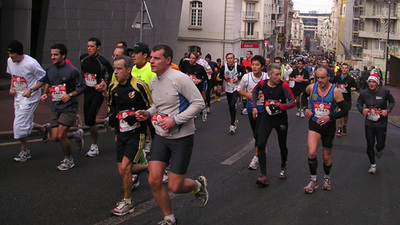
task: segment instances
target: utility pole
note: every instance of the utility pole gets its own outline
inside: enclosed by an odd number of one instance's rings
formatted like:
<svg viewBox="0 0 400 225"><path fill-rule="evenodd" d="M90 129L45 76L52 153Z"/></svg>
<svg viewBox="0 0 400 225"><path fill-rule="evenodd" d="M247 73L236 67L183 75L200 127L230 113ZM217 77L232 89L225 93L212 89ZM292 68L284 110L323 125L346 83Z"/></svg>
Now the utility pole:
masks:
<svg viewBox="0 0 400 225"><path fill-rule="evenodd" d="M385 85L387 85L388 70L389 64L389 42L390 26L390 19L391 5L391 1L389 0L388 3L388 15L387 32L386 49L386 60L385 77Z"/></svg>

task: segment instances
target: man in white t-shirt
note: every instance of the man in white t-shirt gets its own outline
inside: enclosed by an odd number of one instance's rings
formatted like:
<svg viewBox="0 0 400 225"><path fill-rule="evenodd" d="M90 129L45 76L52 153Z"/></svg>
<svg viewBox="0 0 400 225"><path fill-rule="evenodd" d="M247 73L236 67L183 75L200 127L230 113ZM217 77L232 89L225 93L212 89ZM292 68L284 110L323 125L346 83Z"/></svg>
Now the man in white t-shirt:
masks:
<svg viewBox="0 0 400 225"><path fill-rule="evenodd" d="M7 47L7 52L9 57L7 61L7 68L6 72L11 75L11 83L9 91L9 94L14 96L14 105L15 115L13 127L14 135L14 139L20 140L21 146L21 150L17 157L13 159L18 162L23 162L32 157L31 154L27 147L27 136L31 133L32 129L37 129L47 135L49 129L47 125L46 126L33 123L34 116L34 112L38 106L41 95L41 91L39 90L32 94L32 98L24 98L22 95L23 92L33 87L37 82L41 78L45 75L45 72L38 62L30 56L23 53L23 46L21 42L17 40L11 41Z"/></svg>

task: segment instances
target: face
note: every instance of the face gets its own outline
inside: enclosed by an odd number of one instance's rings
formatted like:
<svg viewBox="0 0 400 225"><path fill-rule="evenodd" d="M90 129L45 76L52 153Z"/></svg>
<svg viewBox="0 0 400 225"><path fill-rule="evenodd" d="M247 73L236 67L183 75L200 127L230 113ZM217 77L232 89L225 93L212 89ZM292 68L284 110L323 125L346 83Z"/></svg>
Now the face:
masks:
<svg viewBox="0 0 400 225"><path fill-rule="evenodd" d="M253 60L251 63L251 67L254 74L260 74L263 66L261 64L258 60Z"/></svg>
<svg viewBox="0 0 400 225"><path fill-rule="evenodd" d="M252 56L250 52L246 52L246 59L249 60L250 60Z"/></svg>
<svg viewBox="0 0 400 225"><path fill-rule="evenodd" d="M144 63L147 59L147 55L146 53L144 54L141 52L137 53L133 52L132 55L132 59L135 65L140 65Z"/></svg>
<svg viewBox="0 0 400 225"><path fill-rule="evenodd" d="M341 66L342 74L343 75L347 75L349 70L348 66L347 65L343 65Z"/></svg>
<svg viewBox="0 0 400 225"><path fill-rule="evenodd" d="M206 63L210 63L211 60L209 58L205 58L205 60L208 62Z"/></svg>
<svg viewBox="0 0 400 225"><path fill-rule="evenodd" d="M124 81L129 79L131 71L131 68L125 68L124 66L125 60L123 59L118 60L114 61L114 69L115 77L118 82Z"/></svg>
<svg viewBox="0 0 400 225"><path fill-rule="evenodd" d="M18 53L14 53L8 52L8 56L11 58L14 63L16 62L20 62L22 58L21 55L16 54Z"/></svg>
<svg viewBox="0 0 400 225"><path fill-rule="evenodd" d="M325 87L327 87L325 86L329 84L329 77L327 71L323 69L318 69L316 73L316 79L319 84L319 87L323 88Z"/></svg>
<svg viewBox="0 0 400 225"><path fill-rule="evenodd" d="M169 68L171 61L171 57L166 58L163 56L164 50L163 49L156 51L152 51L150 55L150 60L152 72L156 73L159 77L160 76Z"/></svg>
<svg viewBox="0 0 400 225"><path fill-rule="evenodd" d="M234 63L239 63L239 61L236 57L234 60Z"/></svg>
<svg viewBox="0 0 400 225"><path fill-rule="evenodd" d="M61 55L59 49L51 49L50 55L51 53L51 58L52 64L58 65L62 65L63 64L65 59L65 55Z"/></svg>
<svg viewBox="0 0 400 225"><path fill-rule="evenodd" d="M191 65L193 66L196 65L197 58L196 57L194 54L190 54L189 59L190 66Z"/></svg>
<svg viewBox="0 0 400 225"><path fill-rule="evenodd" d="M327 67L328 66L328 62L325 60L324 59L321 63L322 66L326 66Z"/></svg>
<svg viewBox="0 0 400 225"><path fill-rule="evenodd" d="M298 62L297 66L299 69L303 69L303 65L304 66L302 62Z"/></svg>
<svg viewBox="0 0 400 225"><path fill-rule="evenodd" d="M368 86L370 90L370 91L375 92L377 91L379 86L377 82L373 80L368 80Z"/></svg>
<svg viewBox="0 0 400 225"><path fill-rule="evenodd" d="M280 65L281 67L282 64L280 60L274 60L274 63L276 63Z"/></svg>
<svg viewBox="0 0 400 225"><path fill-rule="evenodd" d="M273 68L272 73L269 73L270 79L270 81L277 85L278 84L280 83L281 77L281 70L279 69L274 69Z"/></svg>
<svg viewBox="0 0 400 225"><path fill-rule="evenodd" d="M265 58L265 64L267 67L270 63L270 58Z"/></svg>
<svg viewBox="0 0 400 225"><path fill-rule="evenodd" d="M234 64L234 56L230 54L230 55L227 56L226 59L227 64L231 66Z"/></svg>
<svg viewBox="0 0 400 225"><path fill-rule="evenodd" d="M87 45L87 49L89 56L95 56L97 55L99 50L100 50L100 46L96 46L96 42L94 41L88 41Z"/></svg>
<svg viewBox="0 0 400 225"><path fill-rule="evenodd" d="M116 56L123 55L123 49L121 48L116 48L113 53L112 59L114 60Z"/></svg>

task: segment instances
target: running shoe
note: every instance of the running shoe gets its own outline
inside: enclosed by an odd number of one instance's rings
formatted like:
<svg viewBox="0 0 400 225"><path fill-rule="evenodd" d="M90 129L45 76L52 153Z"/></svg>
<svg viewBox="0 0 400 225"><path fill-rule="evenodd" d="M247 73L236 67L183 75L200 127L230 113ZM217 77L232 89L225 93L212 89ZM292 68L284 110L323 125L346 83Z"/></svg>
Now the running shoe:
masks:
<svg viewBox="0 0 400 225"><path fill-rule="evenodd" d="M230 125L229 132L229 133L233 135L234 133L235 135L236 130L236 126L232 125Z"/></svg>
<svg viewBox="0 0 400 225"><path fill-rule="evenodd" d="M300 113L300 117L303 118L305 117L305 114L303 109L301 109Z"/></svg>
<svg viewBox="0 0 400 225"><path fill-rule="evenodd" d="M254 156L251 161L248 167L248 169L255 170L257 170L259 165L258 158L257 156Z"/></svg>
<svg viewBox="0 0 400 225"><path fill-rule="evenodd" d="M111 128L109 124L109 117L106 117L104 120L103 125L106 131L106 132L110 132Z"/></svg>
<svg viewBox="0 0 400 225"><path fill-rule="evenodd" d="M74 168L75 164L74 164L73 160L63 159L65 160L62 160L60 165L56 168L59 169L57 170L64 171Z"/></svg>
<svg viewBox="0 0 400 225"><path fill-rule="evenodd" d="M84 145L84 141L83 139L84 133L82 129L79 129L73 133L76 135L74 135L76 143L77 143L77 150L80 151L83 149Z"/></svg>
<svg viewBox="0 0 400 225"><path fill-rule="evenodd" d="M324 178L322 188L324 190L331 190L331 182L330 178L326 178L328 177Z"/></svg>
<svg viewBox="0 0 400 225"><path fill-rule="evenodd" d="M243 115L248 115L248 112L246 108L242 110L241 113Z"/></svg>
<svg viewBox="0 0 400 225"><path fill-rule="evenodd" d="M342 132L340 127L339 127L336 134L337 137L341 137L342 136Z"/></svg>
<svg viewBox="0 0 400 225"><path fill-rule="evenodd" d="M210 114L211 112L211 106L208 106L206 109L207 113Z"/></svg>
<svg viewBox="0 0 400 225"><path fill-rule="evenodd" d="M347 131L346 126L343 126L342 135L342 136L346 136L347 135Z"/></svg>
<svg viewBox="0 0 400 225"><path fill-rule="evenodd" d="M170 166L168 166L165 170L163 176L163 181L162 179L163 183L168 183L169 179L169 174Z"/></svg>
<svg viewBox="0 0 400 225"><path fill-rule="evenodd" d="M157 225L177 225L178 224L177 219L174 220L176 220L174 224L170 219L164 219L164 220L157 223Z"/></svg>
<svg viewBox="0 0 400 225"><path fill-rule="evenodd" d="M267 176L262 176L258 178L256 182L256 184L264 186L268 186L269 184Z"/></svg>
<svg viewBox="0 0 400 225"><path fill-rule="evenodd" d="M99 150L97 145L93 145L93 143L90 148L90 149L86 154L87 157L94 157L98 155L99 155Z"/></svg>
<svg viewBox="0 0 400 225"><path fill-rule="evenodd" d="M50 125L51 124L47 123L43 125L45 130L44 130L42 139L43 143L47 143L47 142L50 138Z"/></svg>
<svg viewBox="0 0 400 225"><path fill-rule="evenodd" d="M139 178L137 174L132 174L132 189L137 188L140 184Z"/></svg>
<svg viewBox="0 0 400 225"><path fill-rule="evenodd" d="M129 213L133 213L134 211L134 209L133 204L130 204L123 200L121 200L121 201L117 203L117 207L112 210L111 213L117 216L121 216L125 215Z"/></svg>
<svg viewBox="0 0 400 225"><path fill-rule="evenodd" d="M377 158L380 159L381 159L383 152L383 150L379 151L375 151L377 152L375 153Z"/></svg>
<svg viewBox="0 0 400 225"><path fill-rule="evenodd" d="M369 170L368 171L369 174L376 174L376 164L372 164Z"/></svg>
<svg viewBox="0 0 400 225"><path fill-rule="evenodd" d="M279 174L279 179L286 179L287 172L287 168L285 167L283 168L281 168L281 170Z"/></svg>
<svg viewBox="0 0 400 225"><path fill-rule="evenodd" d="M300 110L299 108L296 114L297 117L300 117Z"/></svg>
<svg viewBox="0 0 400 225"><path fill-rule="evenodd" d="M305 192L310 194L313 193L314 189L317 189L319 186L318 179L317 181L313 181L311 178L310 181L307 186L304 187Z"/></svg>
<svg viewBox="0 0 400 225"><path fill-rule="evenodd" d="M78 129L82 129L83 125L83 123L80 115L76 115L76 127L77 125Z"/></svg>
<svg viewBox="0 0 400 225"><path fill-rule="evenodd" d="M237 126L237 125L239 122L240 121L236 119L234 123L235 126Z"/></svg>
<svg viewBox="0 0 400 225"><path fill-rule="evenodd" d="M203 109L202 116L202 121L203 123L207 122L207 109L205 109L207 108Z"/></svg>
<svg viewBox="0 0 400 225"><path fill-rule="evenodd" d="M14 161L19 162L25 162L26 160L31 158L31 155L29 150L27 150L21 149L20 153L14 158Z"/></svg>
<svg viewBox="0 0 400 225"><path fill-rule="evenodd" d="M199 199L201 203L200 202L200 207L204 207L208 202L209 197L207 187L207 180L205 176L200 176L196 179L201 183L201 186L199 190L195 193L196 198L198 198Z"/></svg>

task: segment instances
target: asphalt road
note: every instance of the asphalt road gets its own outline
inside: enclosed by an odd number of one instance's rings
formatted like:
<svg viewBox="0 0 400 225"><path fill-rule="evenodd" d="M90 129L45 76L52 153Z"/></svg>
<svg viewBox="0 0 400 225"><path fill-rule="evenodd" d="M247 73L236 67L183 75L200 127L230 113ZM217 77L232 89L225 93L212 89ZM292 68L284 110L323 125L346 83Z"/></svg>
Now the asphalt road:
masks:
<svg viewBox="0 0 400 225"><path fill-rule="evenodd" d="M306 194L303 190L309 179L307 159L307 119L295 117L295 110L289 110L288 167L288 176L286 180L278 180L280 157L276 134L273 130L267 145L267 167L270 183L269 187L260 187L254 183L261 172L246 169L253 155L251 132L247 117L238 113L239 123L236 135L228 135L229 122L228 107L225 99L212 103L213 111L204 125L198 117L195 144L187 177L195 178L203 173L208 178L210 198L208 205L199 209L193 194L171 195L173 210L180 224L351 224L400 224L399 204L400 200L400 157L398 151L400 128L389 124L385 151L381 160L377 160L377 175L368 175L369 163L366 151L363 118L353 106L350 112L350 119L348 127L348 136L335 139L333 154L332 190L326 191L319 189L312 194ZM118 174L113 143L114 136L111 132L99 134L100 155L94 158L88 158L84 156L89 146L89 135L85 134L85 150L72 152L77 167L67 172L56 171L56 167L63 158L59 144L51 142L44 144L33 139L29 145L32 152L32 158L25 163L17 163L12 160L18 153L18 145L12 144L13 140L0 140L0 224L155 224L162 219L162 214L154 202L147 181L147 174L142 174L140 178L141 186L133 191L135 213L122 217L111 216L110 211L122 197L121 179ZM318 155L319 162L318 175L322 181L323 173L321 151Z"/></svg>

